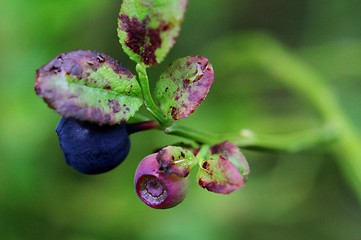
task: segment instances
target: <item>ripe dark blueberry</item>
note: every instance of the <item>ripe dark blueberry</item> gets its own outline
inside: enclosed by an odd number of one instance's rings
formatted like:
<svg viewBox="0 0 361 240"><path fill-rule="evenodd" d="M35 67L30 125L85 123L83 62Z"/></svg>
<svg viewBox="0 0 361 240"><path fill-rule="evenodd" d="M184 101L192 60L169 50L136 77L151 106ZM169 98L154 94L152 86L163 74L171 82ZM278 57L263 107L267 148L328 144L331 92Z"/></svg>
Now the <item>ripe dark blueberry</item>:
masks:
<svg viewBox="0 0 361 240"><path fill-rule="evenodd" d="M94 174L106 172L118 166L127 156L130 148L130 141L124 123L111 126L100 126L96 124L80 121L75 119L62 117L56 128L61 148L63 150L66 162L69 165L80 172L88 174Z"/></svg>
<svg viewBox="0 0 361 240"><path fill-rule="evenodd" d="M134 181L136 192L138 196L144 203L153 208L160 209L164 209L173 207L177 205L183 201L188 191L189 185L189 178L187 177L180 176L174 173L168 174L162 170L157 160L157 152L144 158L140 163L137 168Z"/></svg>

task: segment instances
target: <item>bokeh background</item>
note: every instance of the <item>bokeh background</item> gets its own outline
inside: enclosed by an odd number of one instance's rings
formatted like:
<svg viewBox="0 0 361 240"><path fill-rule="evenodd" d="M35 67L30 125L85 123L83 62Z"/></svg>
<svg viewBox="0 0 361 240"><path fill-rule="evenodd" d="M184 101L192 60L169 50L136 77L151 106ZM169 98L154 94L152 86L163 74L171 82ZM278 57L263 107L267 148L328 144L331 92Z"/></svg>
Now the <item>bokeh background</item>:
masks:
<svg viewBox="0 0 361 240"><path fill-rule="evenodd" d="M361 209L356 187L349 184L349 176L361 169L344 170L342 164L350 158L347 147L339 148L337 143L294 154L282 153L267 153L243 150L251 166L251 177L245 188L227 196L212 194L198 187L193 173L193 185L185 201L177 207L167 210L154 210L141 203L133 189L133 175L138 162L156 148L182 140L156 131L146 132L131 136L132 148L127 160L116 169L103 175L89 176L79 174L65 164L54 129L60 117L46 106L34 93L35 70L63 51L86 49L102 51L116 58L131 69L135 67L123 52L118 42L116 31L120 0L1 0L0 5L0 174L0 239L67 239L71 240L124 239L307 239L333 239L361 240ZM180 37L164 63L149 70L154 83L161 70L175 58L197 54L207 56L213 64L216 74L215 83L207 99L191 117L182 121L185 125L221 133L238 131L242 128L249 128L260 133L279 134L320 126L322 122L318 108L305 98L305 93L296 91L267 72L237 61L244 58L242 50L247 49L244 40L249 44L264 37L282 45L285 52L305 64L332 89L339 102L345 118L354 125L353 132L359 135L361 114L360 106L361 94L361 2L356 0L292 0L190 0ZM355 141L352 149L357 152L361 146ZM275 57L275 66L279 63Z"/></svg>

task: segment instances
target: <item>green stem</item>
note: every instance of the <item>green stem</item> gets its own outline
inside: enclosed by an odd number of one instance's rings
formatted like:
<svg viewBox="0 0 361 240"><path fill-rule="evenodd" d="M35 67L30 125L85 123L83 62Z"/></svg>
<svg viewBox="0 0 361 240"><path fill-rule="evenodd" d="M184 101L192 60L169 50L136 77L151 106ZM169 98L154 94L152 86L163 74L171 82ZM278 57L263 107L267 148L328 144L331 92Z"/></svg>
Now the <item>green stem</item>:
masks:
<svg viewBox="0 0 361 240"><path fill-rule="evenodd" d="M336 141L339 136L339 132L334 126L330 126L326 125L326 126L315 129L310 129L298 132L291 133L279 135L264 135L258 134L246 129L246 130L241 131L239 135L233 138L228 139L233 142L237 145L246 149L259 150L265 151L280 152L286 152L293 153L303 151L334 142Z"/></svg>
<svg viewBox="0 0 361 240"><path fill-rule="evenodd" d="M139 83L142 89L145 105L147 109L157 120L161 126L165 126L169 124L169 120L166 119L163 114L159 108L155 103L152 97L152 96L149 85L149 81L146 70L146 67L140 64L136 64L136 70L138 74L139 79Z"/></svg>
<svg viewBox="0 0 361 240"><path fill-rule="evenodd" d="M314 148L317 146L324 145L334 142L339 138L340 134L337 127L333 125L326 125L319 128L290 133L279 135L272 135L260 134L248 129L243 129L237 133L225 134L219 134L183 126L175 123L167 127L160 126L154 122L153 123L146 117L138 113L136 118L142 120L153 126L152 129L156 129L164 131L167 134L185 138L194 141L200 145L214 145L224 141L230 141L244 149L273 152L286 152L293 153L303 151Z"/></svg>
<svg viewBox="0 0 361 240"><path fill-rule="evenodd" d="M320 145L330 143L336 140L339 135L337 129L332 126L327 125L318 129L314 129L293 133L278 135L265 135L259 134L247 129L242 130L238 133L234 134L218 134L201 131L178 125L175 123L165 129L165 133L182 137L193 140L200 144L213 145L227 140L231 141L240 147L246 149L267 151L274 152L298 152L313 148Z"/></svg>
<svg viewBox="0 0 361 240"><path fill-rule="evenodd" d="M202 131L179 125L177 123L173 123L172 125L164 129L164 132L168 134L182 137L188 139L190 139L200 144L207 144L211 145L217 143L217 142L220 138L221 137L217 134Z"/></svg>
<svg viewBox="0 0 361 240"><path fill-rule="evenodd" d="M305 96L318 108L325 122L329 123L335 129L339 132L337 142L339 147L336 151L340 165L344 171L346 177L355 190L361 201L361 153L360 148L361 144L361 140L357 132L340 105L332 91L321 76L317 74L300 61L296 59L281 48L276 47L268 53L270 54L264 54L263 58L259 60L259 64L291 88ZM274 59L277 59L277 64L274 64Z"/></svg>
<svg viewBox="0 0 361 240"><path fill-rule="evenodd" d="M209 154L210 147L211 146L203 144L205 145L202 145L199 151L196 156L196 157L198 160L197 162L199 166L202 166L202 164L205 160L207 155Z"/></svg>

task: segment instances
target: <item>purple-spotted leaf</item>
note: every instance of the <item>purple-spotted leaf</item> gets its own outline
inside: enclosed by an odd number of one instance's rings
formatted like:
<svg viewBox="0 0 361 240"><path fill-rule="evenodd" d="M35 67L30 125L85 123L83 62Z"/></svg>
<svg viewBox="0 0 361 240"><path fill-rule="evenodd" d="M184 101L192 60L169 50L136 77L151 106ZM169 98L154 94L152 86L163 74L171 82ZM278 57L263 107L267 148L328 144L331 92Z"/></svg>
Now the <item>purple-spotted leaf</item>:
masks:
<svg viewBox="0 0 361 240"><path fill-rule="evenodd" d="M97 123L100 125L112 125L130 119L143 103L141 90L135 76L127 69L115 60L105 54L86 50L75 51L64 53L56 57L47 64L38 69L36 75L35 90L37 95L44 99L47 104L56 111L65 117L71 117L83 121L87 121Z"/></svg>
<svg viewBox="0 0 361 240"><path fill-rule="evenodd" d="M181 177L187 177L192 167L196 165L198 160L197 160L192 152L185 149L181 147L172 146L168 146L160 150L157 155L157 160L160 166L160 170L166 174L175 174Z"/></svg>
<svg viewBox="0 0 361 240"><path fill-rule="evenodd" d="M237 168L232 162L222 156L222 155L217 158L211 158L210 160L204 161L201 168L199 169L197 179L198 177L198 184L203 188L207 189L207 190L215 193L228 194L242 187L245 183L244 179L242 175Z"/></svg>
<svg viewBox="0 0 361 240"><path fill-rule="evenodd" d="M159 103L161 109L163 113L167 118L176 120L188 117L188 115L194 112L207 95L214 80L214 74L212 66L205 57L199 56L189 56L187 57L178 59L168 66L168 67L162 74L159 81L157 82L155 90L155 96Z"/></svg>
<svg viewBox="0 0 361 240"><path fill-rule="evenodd" d="M234 144L233 143L228 141L224 141L224 142L218 144L211 147L210 151L212 155L220 155L232 162L238 169L241 173L243 175L244 181L247 181L250 170L249 165L246 159L242 153L240 151L239 147Z"/></svg>
<svg viewBox="0 0 361 240"><path fill-rule="evenodd" d="M130 58L134 61L149 66L160 63L166 56L173 45L179 33L181 24L187 4L187 0L124 0L121 7L118 23L118 36L123 49Z"/></svg>

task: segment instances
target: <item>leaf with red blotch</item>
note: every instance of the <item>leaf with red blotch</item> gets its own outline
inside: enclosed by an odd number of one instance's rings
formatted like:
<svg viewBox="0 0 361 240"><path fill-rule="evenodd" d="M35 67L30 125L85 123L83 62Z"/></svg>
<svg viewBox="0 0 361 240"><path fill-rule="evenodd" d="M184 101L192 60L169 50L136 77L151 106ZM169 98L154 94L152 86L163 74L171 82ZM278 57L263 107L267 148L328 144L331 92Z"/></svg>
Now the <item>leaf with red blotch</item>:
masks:
<svg viewBox="0 0 361 240"><path fill-rule="evenodd" d="M125 52L131 59L137 63L141 63L147 66L155 65L162 62L174 44L180 30L180 26L183 20L184 13L187 5L187 0L124 0L121 6L118 23L118 34L119 40Z"/></svg>
<svg viewBox="0 0 361 240"><path fill-rule="evenodd" d="M196 109L206 97L214 80L214 74L213 69L207 58L200 56L190 56L178 59L171 63L165 71L161 74L160 79L157 83L155 89L155 96L159 103L160 108L165 116L166 118L176 120L188 117L189 114L193 113Z"/></svg>
<svg viewBox="0 0 361 240"><path fill-rule="evenodd" d="M112 125L130 119L143 103L141 89L134 75L127 69L115 60L105 54L86 50L78 50L61 54L37 70L36 76L35 89L37 95L43 99L53 109L65 117L71 117L82 121L86 121L96 123L100 125Z"/></svg>

